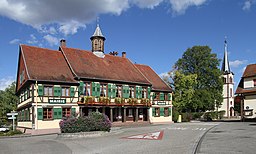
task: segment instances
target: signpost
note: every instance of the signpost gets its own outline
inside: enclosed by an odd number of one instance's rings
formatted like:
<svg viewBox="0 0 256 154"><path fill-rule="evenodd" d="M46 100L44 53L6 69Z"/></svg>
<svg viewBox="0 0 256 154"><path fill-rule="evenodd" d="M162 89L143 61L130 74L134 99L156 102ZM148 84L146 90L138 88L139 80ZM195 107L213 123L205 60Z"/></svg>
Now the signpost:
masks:
<svg viewBox="0 0 256 154"><path fill-rule="evenodd" d="M14 111L10 112L12 113L7 113L7 116L12 116L7 118L10 119L14 120L13 121L13 132L15 128L15 121L16 117L14 117L18 115L18 113Z"/></svg>

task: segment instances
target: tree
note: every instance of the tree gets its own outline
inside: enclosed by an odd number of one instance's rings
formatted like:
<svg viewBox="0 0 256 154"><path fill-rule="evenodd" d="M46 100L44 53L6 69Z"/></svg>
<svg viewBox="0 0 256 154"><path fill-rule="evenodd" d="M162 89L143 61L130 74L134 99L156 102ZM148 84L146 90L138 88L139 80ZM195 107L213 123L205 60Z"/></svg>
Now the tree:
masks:
<svg viewBox="0 0 256 154"><path fill-rule="evenodd" d="M176 109L178 112L182 112L195 108L197 108L197 104L194 104L194 102L192 102L195 92L194 88L197 83L197 75L195 74L185 75L179 72L180 71L175 71L175 75L173 80L175 89L174 90L174 101L173 103L176 108Z"/></svg>
<svg viewBox="0 0 256 154"><path fill-rule="evenodd" d="M5 122L6 122L7 118L6 114L12 111L12 110L16 110L17 108L18 97L15 95L16 85L14 81L12 84L7 87L3 92L1 89L0 94L0 121Z"/></svg>
<svg viewBox="0 0 256 154"><path fill-rule="evenodd" d="M193 103L197 110L207 111L206 110L213 110L216 104L214 103L219 103L216 105L221 105L221 103L223 99L222 94L223 82L221 79L221 72L219 68L218 67L220 63L220 59L218 59L216 54L211 53L211 49L207 46L195 46L187 49L182 56L175 64L174 68L180 72L185 75L192 75L196 74L197 76L197 81L193 88L194 88L195 91L194 96L191 101L191 105Z"/></svg>

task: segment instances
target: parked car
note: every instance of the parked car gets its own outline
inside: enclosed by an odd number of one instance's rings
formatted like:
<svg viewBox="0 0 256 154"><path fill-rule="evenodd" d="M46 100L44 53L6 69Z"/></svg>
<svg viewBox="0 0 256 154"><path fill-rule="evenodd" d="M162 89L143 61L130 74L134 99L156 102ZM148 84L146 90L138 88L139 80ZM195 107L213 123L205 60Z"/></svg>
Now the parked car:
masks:
<svg viewBox="0 0 256 154"><path fill-rule="evenodd" d="M9 131L9 128L7 127L1 126L0 128L0 132L5 132Z"/></svg>

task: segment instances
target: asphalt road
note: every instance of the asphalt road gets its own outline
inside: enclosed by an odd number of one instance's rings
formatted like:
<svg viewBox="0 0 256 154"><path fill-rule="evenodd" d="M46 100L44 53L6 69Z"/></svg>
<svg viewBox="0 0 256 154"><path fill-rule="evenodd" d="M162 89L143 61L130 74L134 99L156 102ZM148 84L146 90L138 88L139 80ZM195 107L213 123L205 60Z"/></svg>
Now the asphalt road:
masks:
<svg viewBox="0 0 256 154"><path fill-rule="evenodd" d="M231 123L223 123L214 128L207 132L199 146L197 153L218 154L255 154L256 152L256 123L243 122L239 122L233 123L235 122Z"/></svg>
<svg viewBox="0 0 256 154"><path fill-rule="evenodd" d="M153 125L140 127L126 128L115 128L112 132L107 134L103 136L91 138L67 139L61 139L54 135L39 136L19 138L12 138L0 139L0 154L35 154L39 153L48 154L68 154L72 153L85 154L116 154L114 153L123 154L121 153L128 154L140 153L151 154L167 154L171 153L175 154L177 153L181 154L186 153L193 153L197 146L196 146L203 134L213 127L222 127L223 124L215 123L205 123L186 123L163 125ZM160 132L163 131L163 135L162 139L157 140L139 139L129 139L126 137L135 136L141 134L145 134L155 132ZM204 147L205 143L203 141L198 151L204 153L206 149ZM226 130L226 127L222 128ZM204 139L207 139L206 135Z"/></svg>

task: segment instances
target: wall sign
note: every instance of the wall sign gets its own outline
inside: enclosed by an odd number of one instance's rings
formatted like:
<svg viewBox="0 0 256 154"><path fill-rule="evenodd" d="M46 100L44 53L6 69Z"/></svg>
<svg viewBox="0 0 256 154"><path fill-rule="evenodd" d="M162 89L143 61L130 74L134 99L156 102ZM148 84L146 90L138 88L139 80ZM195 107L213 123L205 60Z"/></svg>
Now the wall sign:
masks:
<svg viewBox="0 0 256 154"><path fill-rule="evenodd" d="M49 101L49 104L66 104L66 100L64 99L49 99L48 103Z"/></svg>
<svg viewBox="0 0 256 154"><path fill-rule="evenodd" d="M166 102L157 102L157 105L166 105Z"/></svg>

